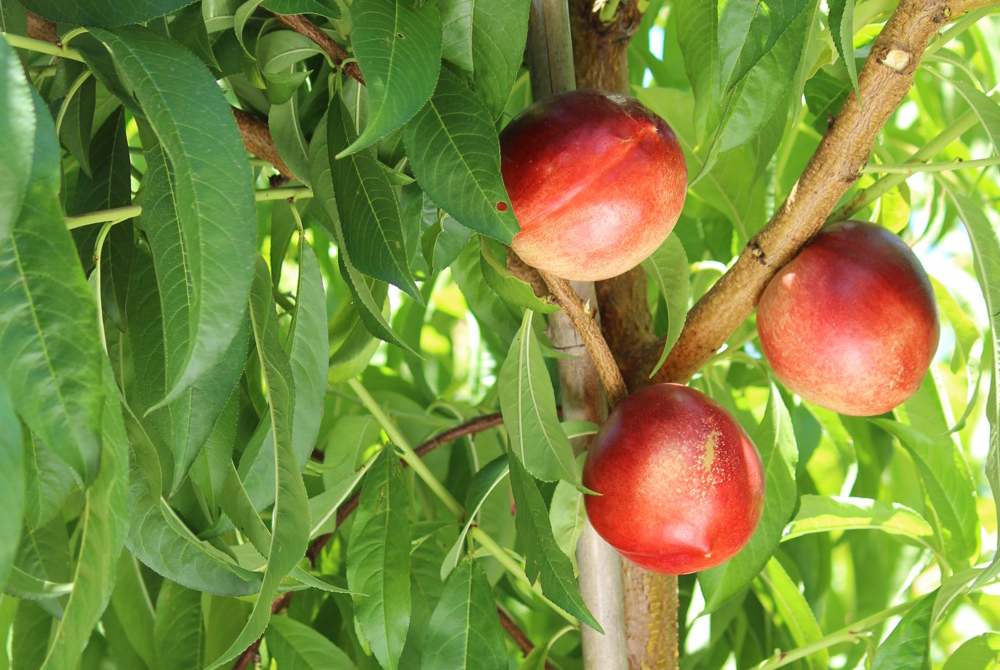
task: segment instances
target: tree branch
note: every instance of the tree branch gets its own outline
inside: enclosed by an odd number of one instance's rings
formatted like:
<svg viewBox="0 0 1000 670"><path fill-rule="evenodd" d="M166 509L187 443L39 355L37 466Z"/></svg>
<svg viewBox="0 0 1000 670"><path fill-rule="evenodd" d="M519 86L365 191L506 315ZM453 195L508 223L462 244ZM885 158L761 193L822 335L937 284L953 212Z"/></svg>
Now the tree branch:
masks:
<svg viewBox="0 0 1000 670"><path fill-rule="evenodd" d="M863 108L855 92L850 94L841 112L834 120L792 191L767 225L751 239L733 266L702 298L689 313L680 337L653 381L686 381L703 366L753 310L767 282L784 265L818 232L838 201L859 176L859 170L867 162L876 138L909 89L923 52L939 28L960 13L977 6L976 2L902 0L873 45L859 78Z"/></svg>
<svg viewBox="0 0 1000 670"><path fill-rule="evenodd" d="M272 12L279 21L293 30L307 37L317 44L327 55L335 65L341 66L344 72L364 86L365 82L357 63L352 61L344 64L350 57L346 50L334 41L323 31L302 15L289 15Z"/></svg>
<svg viewBox="0 0 1000 670"><path fill-rule="evenodd" d="M500 621L502 627L518 646L521 650L524 656L528 655L534 650L535 646L523 631L517 625L513 620L502 608L498 606L497 611ZM554 670L554 668L547 659L543 667L547 670Z"/></svg>
<svg viewBox="0 0 1000 670"><path fill-rule="evenodd" d="M279 172L283 176L288 179L294 179L295 177L282 159L271 136L267 122L260 118L236 107L231 108L246 149L250 153L272 164Z"/></svg>

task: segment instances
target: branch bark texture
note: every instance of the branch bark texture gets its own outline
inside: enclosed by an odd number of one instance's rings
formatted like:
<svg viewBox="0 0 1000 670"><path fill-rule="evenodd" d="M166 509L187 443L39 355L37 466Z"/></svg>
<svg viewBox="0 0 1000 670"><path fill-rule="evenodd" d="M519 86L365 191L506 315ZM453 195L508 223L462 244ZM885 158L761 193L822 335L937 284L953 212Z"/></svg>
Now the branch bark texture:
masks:
<svg viewBox="0 0 1000 670"><path fill-rule="evenodd" d="M685 382L702 367L753 310L766 284L819 230L841 197L859 177L859 170L867 162L876 138L911 86L923 52L939 28L975 4L946 1L902 0L873 45L859 78L860 99L852 92L826 132L819 146L787 198L766 226L752 238L730 270L701 298L688 315L681 335L664 364L653 378L654 382Z"/></svg>
<svg viewBox="0 0 1000 670"><path fill-rule="evenodd" d="M335 65L341 66L344 72L362 84L366 83L356 62L349 62L345 66L344 62L350 58L348 52L331 38L326 33L304 16L296 14L291 15L272 12L279 21L293 30L307 37L317 44L327 55Z"/></svg>

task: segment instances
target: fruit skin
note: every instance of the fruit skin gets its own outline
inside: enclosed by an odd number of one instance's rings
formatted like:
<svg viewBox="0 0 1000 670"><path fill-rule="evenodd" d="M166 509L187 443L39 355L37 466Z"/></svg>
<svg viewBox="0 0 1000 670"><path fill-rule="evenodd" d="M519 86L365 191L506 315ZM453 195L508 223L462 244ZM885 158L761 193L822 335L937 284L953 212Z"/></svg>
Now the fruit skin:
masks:
<svg viewBox="0 0 1000 670"><path fill-rule="evenodd" d="M769 282L757 307L757 322L762 351L779 380L791 390L819 406L847 415L865 416L881 414L899 405L917 391L937 348L940 327L932 286L917 257L901 239L882 227L865 222L845 220L823 230Z"/></svg>
<svg viewBox="0 0 1000 670"><path fill-rule="evenodd" d="M578 90L549 97L531 106L506 126L500 135L502 174L520 230L510 246L528 264L570 280L599 280L619 275L638 265L664 241L678 219L685 200L688 173L680 146L668 124L633 98L592 90Z"/></svg>
<svg viewBox="0 0 1000 670"><path fill-rule="evenodd" d="M589 519L597 532L627 559L649 570L669 574L685 574L716 566L738 553L754 534L763 509L765 482L761 457L749 436L732 416L715 401L696 390L677 384L658 384L629 395L612 412L589 446L582 477L583 486L602 495L585 495L585 504Z"/></svg>

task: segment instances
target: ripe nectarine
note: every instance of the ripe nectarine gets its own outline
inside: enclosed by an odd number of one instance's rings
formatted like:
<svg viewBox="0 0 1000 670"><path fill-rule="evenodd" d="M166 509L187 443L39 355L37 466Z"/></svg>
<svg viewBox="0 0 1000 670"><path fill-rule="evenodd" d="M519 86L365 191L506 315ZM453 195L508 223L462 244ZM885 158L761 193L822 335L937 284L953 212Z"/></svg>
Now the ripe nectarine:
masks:
<svg viewBox="0 0 1000 670"><path fill-rule="evenodd" d="M531 106L505 127L500 136L503 178L521 231L513 238L512 249L528 264L570 280L595 280L611 278L638 265L664 241L678 219L685 200L687 175L682 149L668 124L633 98L592 90L578 90L549 97Z"/></svg>

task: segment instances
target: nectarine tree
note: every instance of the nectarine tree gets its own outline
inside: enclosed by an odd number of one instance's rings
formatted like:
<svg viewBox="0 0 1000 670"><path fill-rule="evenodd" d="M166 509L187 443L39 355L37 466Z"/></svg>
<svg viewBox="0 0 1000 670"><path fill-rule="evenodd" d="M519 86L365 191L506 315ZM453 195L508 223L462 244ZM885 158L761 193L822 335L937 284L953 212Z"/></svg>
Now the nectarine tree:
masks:
<svg viewBox="0 0 1000 670"><path fill-rule="evenodd" d="M1000 21L987 0L672 2L664 0L129 0L0 0L0 583L0 669L338 668L405 670L934 667L952 670L992 668L1000 647L997 543L1000 275L998 224Z"/></svg>

